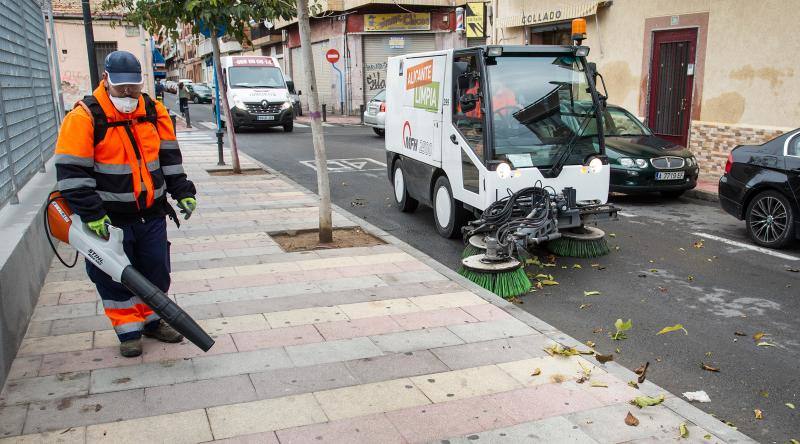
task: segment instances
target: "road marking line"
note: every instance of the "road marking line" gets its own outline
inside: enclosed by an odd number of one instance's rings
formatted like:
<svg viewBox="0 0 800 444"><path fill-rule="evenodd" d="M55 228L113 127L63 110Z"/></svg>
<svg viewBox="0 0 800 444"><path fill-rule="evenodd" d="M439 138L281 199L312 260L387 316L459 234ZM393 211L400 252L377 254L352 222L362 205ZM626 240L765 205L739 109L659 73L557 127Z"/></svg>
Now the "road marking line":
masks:
<svg viewBox="0 0 800 444"><path fill-rule="evenodd" d="M296 123L292 124L296 127L305 128L309 127L309 125L298 123Z"/></svg>
<svg viewBox="0 0 800 444"><path fill-rule="evenodd" d="M199 125L204 127L208 129L216 129L216 125L210 122L198 122Z"/></svg>
<svg viewBox="0 0 800 444"><path fill-rule="evenodd" d="M632 217L637 217L639 216L635 214L622 211L618 211L617 215L625 217L629 217L634 218Z"/></svg>
<svg viewBox="0 0 800 444"><path fill-rule="evenodd" d="M336 126L325 122L323 122L322 125L324 127L333 127Z"/></svg>
<svg viewBox="0 0 800 444"><path fill-rule="evenodd" d="M794 261L800 261L800 258L765 248L736 241L713 235L700 232L694 232L691 234L709 239L714 240L733 246L758 252L782 259Z"/></svg>

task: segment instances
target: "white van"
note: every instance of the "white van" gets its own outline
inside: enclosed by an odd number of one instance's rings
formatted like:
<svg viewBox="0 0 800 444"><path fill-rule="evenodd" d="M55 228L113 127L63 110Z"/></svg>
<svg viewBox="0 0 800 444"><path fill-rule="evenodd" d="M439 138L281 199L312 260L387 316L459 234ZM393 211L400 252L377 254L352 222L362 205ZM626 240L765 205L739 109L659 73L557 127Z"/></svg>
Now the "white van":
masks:
<svg viewBox="0 0 800 444"><path fill-rule="evenodd" d="M221 64L228 102L231 109L233 127L235 131L242 127L253 127L258 128L280 126L287 132L291 132L293 128L293 110L292 101L288 90L283 72L276 58L268 56L227 56L221 58ZM220 117L225 122L225 116L223 112Z"/></svg>

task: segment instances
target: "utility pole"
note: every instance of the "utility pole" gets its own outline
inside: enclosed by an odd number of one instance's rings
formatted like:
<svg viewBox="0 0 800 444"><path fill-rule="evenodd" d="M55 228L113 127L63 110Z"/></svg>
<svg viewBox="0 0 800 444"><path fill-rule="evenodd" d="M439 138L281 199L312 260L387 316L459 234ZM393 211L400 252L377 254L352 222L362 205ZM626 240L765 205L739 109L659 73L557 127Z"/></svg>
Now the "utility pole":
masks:
<svg viewBox="0 0 800 444"><path fill-rule="evenodd" d="M99 85L99 77L97 69L97 61L94 47L95 47L91 17L91 13L89 0L82 0L83 24L84 22L85 37L88 56L89 71L92 91Z"/></svg>

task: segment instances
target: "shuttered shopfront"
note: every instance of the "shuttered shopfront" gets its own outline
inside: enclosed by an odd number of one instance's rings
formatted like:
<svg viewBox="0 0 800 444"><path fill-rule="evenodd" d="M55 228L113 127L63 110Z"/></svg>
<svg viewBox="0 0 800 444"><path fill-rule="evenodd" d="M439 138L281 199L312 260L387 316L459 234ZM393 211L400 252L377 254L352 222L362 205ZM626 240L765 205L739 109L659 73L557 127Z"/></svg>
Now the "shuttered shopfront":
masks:
<svg viewBox="0 0 800 444"><path fill-rule="evenodd" d="M318 96L320 101L320 105L326 104L329 111L338 110L339 104L333 95L335 84L338 79L326 59L325 55L329 48L329 41L327 40L311 44L314 61ZM308 98L311 91L308 87L305 78L301 48L297 47L291 49L291 61L292 65L291 76L296 88L303 92L300 96L302 106L307 109L308 107ZM337 103L333 103L335 99Z"/></svg>
<svg viewBox="0 0 800 444"><path fill-rule="evenodd" d="M389 57L413 53L435 50L435 33L418 33L388 34L363 35L363 46L364 74L363 72L365 102L370 100L381 90L385 88L387 62Z"/></svg>

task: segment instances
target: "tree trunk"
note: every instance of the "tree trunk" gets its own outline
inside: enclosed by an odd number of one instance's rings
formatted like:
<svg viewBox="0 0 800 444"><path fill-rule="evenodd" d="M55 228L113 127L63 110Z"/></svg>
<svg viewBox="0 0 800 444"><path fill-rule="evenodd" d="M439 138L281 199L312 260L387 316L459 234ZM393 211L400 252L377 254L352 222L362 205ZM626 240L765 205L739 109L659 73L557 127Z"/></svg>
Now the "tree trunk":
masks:
<svg viewBox="0 0 800 444"><path fill-rule="evenodd" d="M221 106L220 111L225 113L226 125L226 130L228 134L231 149L232 165L234 174L241 174L241 170L238 153L238 149L235 136L233 120L228 101L226 91L227 91L225 79L223 77L220 58L220 49L218 40L217 31L214 29L211 34L211 39L215 69L217 78L219 79L218 86L220 89L219 94L222 104L217 103L216 106Z"/></svg>
<svg viewBox="0 0 800 444"><path fill-rule="evenodd" d="M297 0L297 13L301 47L301 57L303 62L304 74L307 86L306 90L311 92L307 94L308 100L317 175L318 193L320 198L319 209L319 243L332 243L332 220L329 179L328 175L326 153L321 117L319 99L317 90L310 35L310 25L308 11L307 0Z"/></svg>

